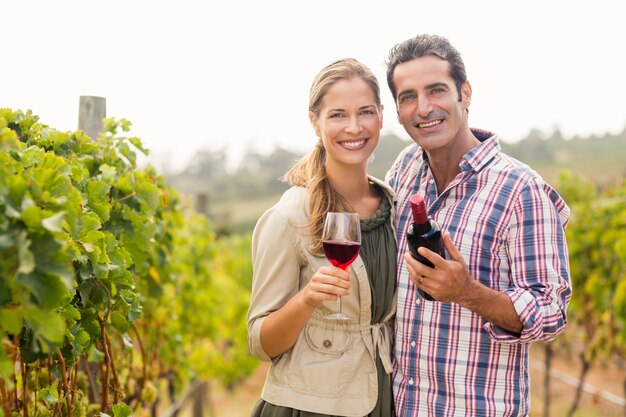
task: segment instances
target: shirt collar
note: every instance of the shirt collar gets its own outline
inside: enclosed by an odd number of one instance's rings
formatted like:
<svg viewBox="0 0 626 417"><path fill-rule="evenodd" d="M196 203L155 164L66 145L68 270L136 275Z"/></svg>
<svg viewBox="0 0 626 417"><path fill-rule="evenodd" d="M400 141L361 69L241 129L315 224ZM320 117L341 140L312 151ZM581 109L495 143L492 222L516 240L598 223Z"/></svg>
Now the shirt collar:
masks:
<svg viewBox="0 0 626 417"><path fill-rule="evenodd" d="M493 159L497 153L501 152L501 149L497 135L489 131L480 129L472 128L471 130L474 135L480 142L478 145L465 154L460 164L461 171L465 171L470 169L476 172L482 169L487 163Z"/></svg>
<svg viewBox="0 0 626 417"><path fill-rule="evenodd" d="M462 172L472 170L476 172L483 168L495 155L501 151L498 138L496 134L486 130L475 128L471 128L471 130L474 135L481 143L465 154L459 165ZM428 155L421 146L418 151L417 158L421 157L425 163L428 163Z"/></svg>

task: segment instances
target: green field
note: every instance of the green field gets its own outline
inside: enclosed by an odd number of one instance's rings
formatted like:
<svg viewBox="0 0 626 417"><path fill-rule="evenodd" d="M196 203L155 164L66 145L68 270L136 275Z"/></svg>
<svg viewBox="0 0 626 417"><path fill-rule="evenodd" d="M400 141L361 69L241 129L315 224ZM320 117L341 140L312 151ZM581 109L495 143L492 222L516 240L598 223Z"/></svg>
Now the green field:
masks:
<svg viewBox="0 0 626 417"><path fill-rule="evenodd" d="M239 233L251 232L259 217L268 209L278 201L280 194L252 198L233 200L218 202L209 207L209 216L213 221L218 229L227 227L230 232Z"/></svg>

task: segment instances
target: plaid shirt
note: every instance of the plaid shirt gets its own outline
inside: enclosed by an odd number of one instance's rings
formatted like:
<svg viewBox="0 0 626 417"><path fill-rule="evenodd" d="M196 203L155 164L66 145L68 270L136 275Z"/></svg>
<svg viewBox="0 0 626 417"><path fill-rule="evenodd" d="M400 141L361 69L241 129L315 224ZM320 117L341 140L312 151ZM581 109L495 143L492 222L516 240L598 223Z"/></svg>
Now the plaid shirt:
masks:
<svg viewBox="0 0 626 417"><path fill-rule="evenodd" d="M551 339L564 330L566 323L566 309L571 296L568 255L564 229L569 217L569 209L562 198L529 167L502 153L496 136L489 132L473 129L474 135L482 142L465 155L460 164L461 172L439 196L425 152L416 145L409 146L400 155L386 177L398 196L398 306L395 337L394 394L398 417L419 416L526 416L530 412L528 354L530 341ZM407 246L405 233L412 220L408 198L417 191L425 197L429 215L451 234L452 241L464 257L471 276L487 286L505 293L510 297L523 325L522 334L515 335L493 325L471 311L456 304L424 301L410 280L403 258Z"/></svg>

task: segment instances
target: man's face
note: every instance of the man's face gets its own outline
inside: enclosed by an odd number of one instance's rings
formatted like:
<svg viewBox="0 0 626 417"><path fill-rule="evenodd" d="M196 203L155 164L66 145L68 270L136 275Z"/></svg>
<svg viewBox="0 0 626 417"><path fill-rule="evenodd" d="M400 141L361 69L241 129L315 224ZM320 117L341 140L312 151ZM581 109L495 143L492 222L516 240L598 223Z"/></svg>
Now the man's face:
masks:
<svg viewBox="0 0 626 417"><path fill-rule="evenodd" d="M393 77L397 93L396 101L397 105L398 119L407 132L416 143L429 152L440 150L452 149L453 145L463 139L462 135L468 131L466 112L470 102L471 94L471 88L467 80L461 87L461 101L453 78L449 74L449 63L436 56L425 56L398 65L395 69Z"/></svg>

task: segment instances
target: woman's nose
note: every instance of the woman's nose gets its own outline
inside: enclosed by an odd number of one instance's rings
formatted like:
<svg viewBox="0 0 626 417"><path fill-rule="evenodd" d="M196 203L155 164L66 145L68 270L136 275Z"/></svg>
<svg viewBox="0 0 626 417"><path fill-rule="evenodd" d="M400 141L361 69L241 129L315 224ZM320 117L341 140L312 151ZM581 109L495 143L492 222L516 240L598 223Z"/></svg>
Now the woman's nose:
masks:
<svg viewBox="0 0 626 417"><path fill-rule="evenodd" d="M348 133L352 133L352 134L360 132L362 128L359 122L357 117L352 117L348 119L348 124L346 127L346 132Z"/></svg>

